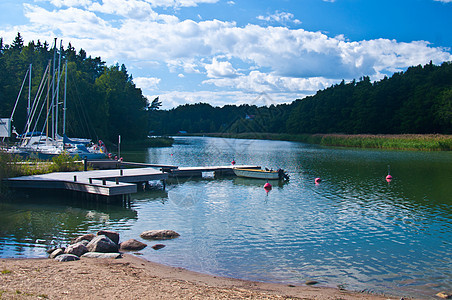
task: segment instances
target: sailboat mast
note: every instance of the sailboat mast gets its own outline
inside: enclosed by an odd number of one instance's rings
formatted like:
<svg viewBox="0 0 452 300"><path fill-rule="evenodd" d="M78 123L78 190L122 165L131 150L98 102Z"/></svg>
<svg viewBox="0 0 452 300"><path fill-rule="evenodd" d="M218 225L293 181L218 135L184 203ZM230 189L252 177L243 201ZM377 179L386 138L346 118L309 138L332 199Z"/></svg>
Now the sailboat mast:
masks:
<svg viewBox="0 0 452 300"><path fill-rule="evenodd" d="M55 121L55 139L58 133L59 109L59 89L60 83L61 61L61 57L62 39L60 42L60 49L58 61L58 67L57 76L58 80L57 81L56 98L56 102Z"/></svg>
<svg viewBox="0 0 452 300"><path fill-rule="evenodd" d="M30 64L29 69L29 81L28 98L27 115L27 121L30 117L31 99L31 95L32 77L32 64Z"/></svg>
<svg viewBox="0 0 452 300"><path fill-rule="evenodd" d="M56 70L56 48L57 38L55 38L54 45L54 50L53 65L52 70L53 68L52 76L53 74L52 83L52 98L51 105L52 119L51 117L52 123L52 136L51 136L54 140L55 136L55 102L54 104L55 98L55 90Z"/></svg>
<svg viewBox="0 0 452 300"><path fill-rule="evenodd" d="M47 76L48 76L47 84L47 88L46 107L46 113L47 111L46 118L46 141L49 134L49 110L50 100L49 102L50 91L51 69L50 71L51 64L51 60L49 60L48 67L48 72Z"/></svg>
<svg viewBox="0 0 452 300"><path fill-rule="evenodd" d="M66 58L65 65L65 78L64 91L63 116L63 137L66 133L66 108L67 90L67 71L68 73L67 64L67 60Z"/></svg>

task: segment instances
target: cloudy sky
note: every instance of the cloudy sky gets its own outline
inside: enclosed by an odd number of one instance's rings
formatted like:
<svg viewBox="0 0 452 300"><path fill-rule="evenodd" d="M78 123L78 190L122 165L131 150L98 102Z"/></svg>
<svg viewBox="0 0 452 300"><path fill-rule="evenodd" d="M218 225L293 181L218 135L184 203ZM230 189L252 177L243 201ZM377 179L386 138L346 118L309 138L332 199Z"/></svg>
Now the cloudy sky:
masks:
<svg viewBox="0 0 452 300"><path fill-rule="evenodd" d="M233 0L0 0L0 35L8 45L20 31L25 41L38 40L52 42L54 37L62 39L65 46L70 42L78 50L83 47L91 56L100 56L107 64L124 63L137 85L149 99L159 96L165 109L182 104L204 102L217 106L246 103L259 105L291 102L345 79L346 81L366 75L375 80L405 69L410 65L426 64L431 60L436 64L452 60L452 0L253 0L249 1Z"/></svg>

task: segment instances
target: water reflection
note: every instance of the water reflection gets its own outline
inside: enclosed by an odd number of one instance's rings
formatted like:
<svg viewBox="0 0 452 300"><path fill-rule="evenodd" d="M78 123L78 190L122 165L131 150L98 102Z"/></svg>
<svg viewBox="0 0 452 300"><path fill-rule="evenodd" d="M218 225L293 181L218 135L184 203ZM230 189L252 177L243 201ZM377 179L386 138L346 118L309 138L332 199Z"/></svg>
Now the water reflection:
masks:
<svg viewBox="0 0 452 300"><path fill-rule="evenodd" d="M428 298L440 290L452 290L452 209L450 205L452 190L452 153L435 153L363 150L326 148L295 143L273 141L231 140L216 138L176 138L174 147L148 149L130 154L137 161L184 166L228 165L233 159L239 164L252 164L275 169L282 168L290 174L290 181L280 184L271 182L273 189L267 194L263 188L265 181L232 177L176 178L168 181L165 191L158 187L132 195L131 208L113 207L89 207L90 204L61 204L60 200L47 206L38 201L34 209L15 201L12 208L3 206L0 212L0 256L28 253L38 257L37 251L15 250L14 245L20 244L23 249L40 247L38 239L65 238L99 228L117 229L121 234L121 239L138 238L142 231L152 229L172 229L182 234L180 238L165 242L166 247L158 251L146 248L142 252L144 257L150 260L206 273L248 279L301 285L307 279L315 279L325 286L343 286L349 289L364 290ZM389 185L385 180L389 164L394 178ZM21 216L7 221L2 217L15 214ZM316 186L314 180L319 176L323 181ZM124 159L129 160L128 153L123 152Z"/></svg>
<svg viewBox="0 0 452 300"><path fill-rule="evenodd" d="M103 228L113 227L117 228L122 226L131 220L137 219L137 211L117 205L82 201L64 195L50 194L45 195L32 193L30 194L19 194L13 199L0 201L0 257L14 257L18 256L33 257L42 257L46 256L45 250L56 245L64 245L77 235L96 231Z"/></svg>

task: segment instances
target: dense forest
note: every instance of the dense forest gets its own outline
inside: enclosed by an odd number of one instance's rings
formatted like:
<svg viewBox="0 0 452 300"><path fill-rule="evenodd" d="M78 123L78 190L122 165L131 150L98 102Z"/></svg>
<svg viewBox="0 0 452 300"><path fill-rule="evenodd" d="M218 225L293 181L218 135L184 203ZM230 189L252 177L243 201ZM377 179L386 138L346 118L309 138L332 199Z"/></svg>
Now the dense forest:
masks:
<svg viewBox="0 0 452 300"><path fill-rule="evenodd" d="M386 77L381 81L371 82L368 76L349 83L342 82L303 99L299 99L291 103L267 107L258 107L249 105L216 107L203 103L182 106L166 111L150 111L150 126L158 134L172 134L182 130L191 133L242 133L246 132L303 134L308 133L335 133L356 134L360 133L377 134L439 133L448 134L452 133L452 62L445 62L440 66L430 64L408 68L406 72L395 73L390 79Z"/></svg>
<svg viewBox="0 0 452 300"><path fill-rule="evenodd" d="M147 118L148 101L142 94L141 90L135 86L124 65L106 66L100 57L92 58L82 49L77 52L70 44L64 49L57 46L56 50L46 42L32 41L25 46L20 32L10 46L6 44L0 38L0 117L9 118L13 110L21 86L30 64L32 64L32 78L31 95L33 100L36 95L46 67L54 60L55 54L61 52L62 60L67 61L67 135L71 137L79 137L117 141L119 133L125 139L135 140L146 137L148 132L146 124ZM28 80L27 80L13 118L13 125L19 133L22 133L26 123L27 115ZM61 80L63 83L64 68L60 68ZM63 94L64 85L60 84L60 93ZM60 105L60 117L62 114L62 105ZM42 131L42 126L37 130ZM41 118L45 119L45 113Z"/></svg>
<svg viewBox="0 0 452 300"><path fill-rule="evenodd" d="M124 65L106 66L100 57L93 58L81 49L77 53L70 43L66 49L60 49L63 59L68 61L67 104L67 136L116 141L119 134L125 139L138 140L147 136L150 132L155 135L168 135L183 131L190 133L279 133L302 134L306 133L387 134L424 133L452 134L452 62L445 62L439 66L431 64L415 66L377 82L371 82L368 76L347 83L343 81L311 96L285 104L260 107L249 105L214 107L207 103L187 104L168 110L159 110L161 103L158 97L150 103L136 86ZM0 117L5 118L10 116L24 76L30 63L33 65L31 94L35 95L44 70L56 52L47 42L33 41L25 46L19 33L11 45L6 45L0 38ZM14 127L20 132L26 121L26 97L28 92L24 92L14 119Z"/></svg>

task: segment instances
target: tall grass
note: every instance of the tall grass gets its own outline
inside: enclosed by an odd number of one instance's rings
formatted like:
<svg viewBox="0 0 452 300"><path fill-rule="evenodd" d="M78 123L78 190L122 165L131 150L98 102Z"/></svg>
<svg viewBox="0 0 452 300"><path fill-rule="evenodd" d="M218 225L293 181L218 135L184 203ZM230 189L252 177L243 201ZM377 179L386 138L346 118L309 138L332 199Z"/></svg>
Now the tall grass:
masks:
<svg viewBox="0 0 452 300"><path fill-rule="evenodd" d="M234 134L226 133L224 134L209 134L209 136L213 136L231 138L254 139L282 140L295 141L326 146L348 147L386 149L391 150L409 150L432 151L452 151L452 135L435 135L437 134L425 135L408 134L406 135L367 135L363 134L357 135L333 134L303 134L299 135L285 134L259 133L246 133Z"/></svg>

